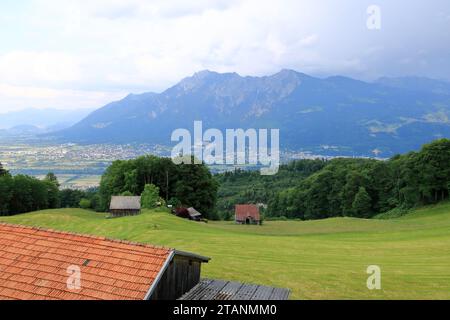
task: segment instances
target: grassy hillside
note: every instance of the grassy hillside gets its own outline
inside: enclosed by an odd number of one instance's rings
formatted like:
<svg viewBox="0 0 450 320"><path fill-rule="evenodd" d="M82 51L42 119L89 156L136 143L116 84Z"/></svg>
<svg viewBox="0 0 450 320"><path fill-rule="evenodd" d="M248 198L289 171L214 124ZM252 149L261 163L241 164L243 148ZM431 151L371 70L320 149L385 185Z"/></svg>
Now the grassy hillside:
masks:
<svg viewBox="0 0 450 320"><path fill-rule="evenodd" d="M450 202L437 206L423 208L401 218L388 220L367 220L344 218L337 218L319 221L280 221L268 222L263 226L238 226L228 222L201 224L180 219L163 212L147 211L140 216L115 219L105 219L104 215L76 209L42 211L13 217L1 217L0 221L99 235L168 246L197 253L211 257L212 261L204 267L202 276L207 277L241 281L290 288L294 299L450 299ZM366 268L370 265L379 265L382 270L382 291L369 291L366 287Z"/></svg>

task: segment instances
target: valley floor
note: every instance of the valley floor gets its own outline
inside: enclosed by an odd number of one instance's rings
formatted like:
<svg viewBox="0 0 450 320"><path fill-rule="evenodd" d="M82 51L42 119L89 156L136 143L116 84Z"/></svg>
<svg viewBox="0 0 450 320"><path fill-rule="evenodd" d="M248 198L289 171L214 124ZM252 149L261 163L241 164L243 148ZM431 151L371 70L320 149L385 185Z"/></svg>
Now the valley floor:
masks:
<svg viewBox="0 0 450 320"><path fill-rule="evenodd" d="M292 289L291 299L450 299L450 202L436 206L423 208L399 219L385 220L368 220L344 218L337 218L319 221L281 221L267 222L262 226L239 226L229 222L195 223L177 218L165 212L146 211L140 216L106 220L105 215L77 209L48 210L11 217L0 217L1 222L31 225L60 230L97 235L167 246L204 255L213 258L202 270L202 277L239 281ZM368 276L366 270L369 265L379 265L382 273L382 290L368 290L366 284Z"/></svg>

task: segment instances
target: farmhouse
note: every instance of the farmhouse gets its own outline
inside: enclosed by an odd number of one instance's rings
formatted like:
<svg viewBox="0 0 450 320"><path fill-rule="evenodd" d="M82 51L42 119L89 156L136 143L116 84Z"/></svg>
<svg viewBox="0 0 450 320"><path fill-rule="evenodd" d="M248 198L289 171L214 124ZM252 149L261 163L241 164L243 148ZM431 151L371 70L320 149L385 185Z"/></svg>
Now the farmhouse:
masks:
<svg viewBox="0 0 450 320"><path fill-rule="evenodd" d="M207 263L210 259L198 255L160 247L97 237L8 224L0 224L0 299L33 300L53 299L64 300L171 300L179 298L199 283L202 263Z"/></svg>
<svg viewBox="0 0 450 320"><path fill-rule="evenodd" d="M259 224L261 223L261 219L259 209L260 208L256 205L252 205L246 204L248 205L236 205L235 210L235 219L236 223L241 224Z"/></svg>
<svg viewBox="0 0 450 320"><path fill-rule="evenodd" d="M118 217L138 215L141 210L141 197L137 196L114 196L111 198L110 209L110 215L113 217Z"/></svg>

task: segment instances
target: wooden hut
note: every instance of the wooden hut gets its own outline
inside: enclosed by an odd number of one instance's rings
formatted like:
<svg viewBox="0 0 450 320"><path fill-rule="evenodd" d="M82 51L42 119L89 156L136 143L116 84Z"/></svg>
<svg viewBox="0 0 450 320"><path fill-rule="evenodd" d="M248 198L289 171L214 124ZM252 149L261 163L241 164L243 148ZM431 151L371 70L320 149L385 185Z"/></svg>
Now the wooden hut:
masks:
<svg viewBox="0 0 450 320"><path fill-rule="evenodd" d="M203 215L194 208L192 207L187 209L189 214L189 219L195 221L201 221Z"/></svg>
<svg viewBox="0 0 450 320"><path fill-rule="evenodd" d="M202 219L202 214L199 212L194 208L185 208L181 207L183 208L177 208L175 211L175 213L178 217L195 221L201 221Z"/></svg>
<svg viewBox="0 0 450 320"><path fill-rule="evenodd" d="M110 207L110 216L115 217L132 216L140 214L141 208L141 197L137 196L113 196L111 200Z"/></svg>
<svg viewBox="0 0 450 320"><path fill-rule="evenodd" d="M259 208L257 205L253 205L248 204L244 205L236 205L235 210L235 222L239 224L261 224L261 218Z"/></svg>

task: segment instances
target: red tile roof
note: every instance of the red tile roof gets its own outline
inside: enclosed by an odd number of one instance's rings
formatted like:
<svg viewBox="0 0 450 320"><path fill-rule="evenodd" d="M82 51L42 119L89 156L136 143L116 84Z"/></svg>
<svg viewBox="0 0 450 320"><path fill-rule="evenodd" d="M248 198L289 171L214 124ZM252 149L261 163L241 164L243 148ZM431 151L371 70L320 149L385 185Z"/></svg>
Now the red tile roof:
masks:
<svg viewBox="0 0 450 320"><path fill-rule="evenodd" d="M170 257L173 250L169 249L134 243L103 238L8 224L0 224L0 299L37 300L49 299L68 300L143 300L165 263ZM67 281L70 275L67 270L70 266L78 266L81 271L81 288L77 290L70 290L67 285Z"/></svg>
<svg viewBox="0 0 450 320"><path fill-rule="evenodd" d="M235 210L235 215L236 221L244 221L249 217L253 218L253 219L258 221L260 220L260 216L259 207L256 205L236 205Z"/></svg>

